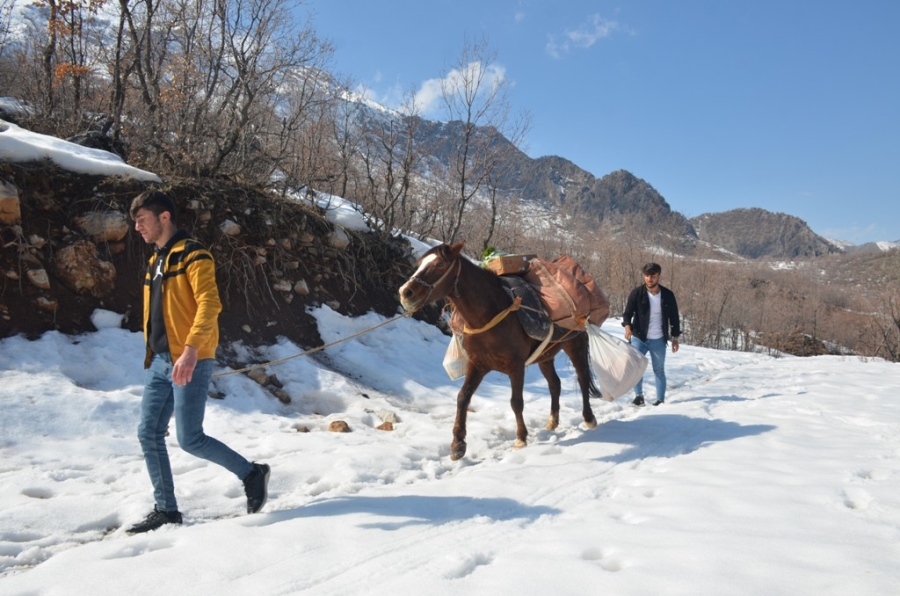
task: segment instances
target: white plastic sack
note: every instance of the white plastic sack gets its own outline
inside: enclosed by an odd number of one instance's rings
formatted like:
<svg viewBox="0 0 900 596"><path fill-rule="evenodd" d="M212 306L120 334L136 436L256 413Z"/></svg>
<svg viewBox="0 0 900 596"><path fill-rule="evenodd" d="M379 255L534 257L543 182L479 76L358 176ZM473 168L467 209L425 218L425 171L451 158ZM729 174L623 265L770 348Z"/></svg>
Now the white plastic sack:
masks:
<svg viewBox="0 0 900 596"><path fill-rule="evenodd" d="M623 395L632 389L642 376L648 364L648 359L630 344L623 341L601 330L599 326L588 324L585 325L589 338L589 352L591 367L599 382L603 397L606 401L611 401Z"/></svg>
<svg viewBox="0 0 900 596"><path fill-rule="evenodd" d="M468 361L468 356L462 344L462 335L453 334L445 354L443 361L443 365L451 380L456 380L464 376L466 372Z"/></svg>

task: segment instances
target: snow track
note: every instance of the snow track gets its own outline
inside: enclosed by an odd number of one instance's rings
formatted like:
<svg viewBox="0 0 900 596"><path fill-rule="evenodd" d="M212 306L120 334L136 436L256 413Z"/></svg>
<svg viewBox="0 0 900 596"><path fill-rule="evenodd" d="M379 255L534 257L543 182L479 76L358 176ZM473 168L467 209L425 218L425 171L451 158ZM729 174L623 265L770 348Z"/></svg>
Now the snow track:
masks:
<svg viewBox="0 0 900 596"><path fill-rule="evenodd" d="M598 428L583 429L575 376L563 356L558 365L563 384L559 429L544 430L550 404L545 383L536 367L526 373L525 411L530 445L516 451L507 378L490 374L474 397L469 417L468 456L455 463L447 457L459 383L449 383L439 364L447 340L429 327L406 319L364 343L349 344L327 356L330 368L299 358L274 371L294 401L285 407L240 374L219 378L217 387L227 398L209 402L206 430L255 460L272 465L269 502L261 515L243 516L244 496L239 483L215 466L182 453L172 438L170 448L184 525L128 537L121 527L142 517L152 505L134 428L140 391L140 343L122 330L105 330L76 341L52 333L33 343L8 338L0 347L0 399L4 405L0 443L0 590L4 594L206 594L403 595L539 593L578 594L600 590L612 594L876 594L897 592L900 554L900 402L893 398L900 379L897 365L831 357L803 359L711 351L685 346L667 362L671 390L664 406L634 409L626 396L612 403L593 399ZM373 321L348 321L323 310L321 326L347 335ZM265 356L278 359L298 349L287 343L271 347ZM326 432L333 419L347 420L353 433ZM376 430L383 418L395 419L394 432ZM103 361L108 374L98 374L94 361Z"/></svg>

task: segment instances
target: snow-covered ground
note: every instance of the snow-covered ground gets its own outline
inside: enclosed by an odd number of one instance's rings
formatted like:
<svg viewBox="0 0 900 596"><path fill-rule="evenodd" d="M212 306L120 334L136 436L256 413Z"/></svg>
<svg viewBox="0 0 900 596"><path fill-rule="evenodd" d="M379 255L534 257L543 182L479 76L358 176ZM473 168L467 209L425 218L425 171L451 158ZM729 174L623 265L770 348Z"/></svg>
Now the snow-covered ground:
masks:
<svg viewBox="0 0 900 596"><path fill-rule="evenodd" d="M536 366L528 368L525 409L531 444L517 451L507 378L493 372L473 398L466 458L453 463L448 456L458 382L451 382L440 365L448 339L431 326L405 317L313 356L295 358L270 368L294 400L285 406L242 374L218 376L213 388L226 396L207 407L207 431L253 459L271 464L270 500L262 513L248 517L240 483L221 468L183 453L172 436L169 443L185 525L129 537L124 529L152 509L151 490L135 435L142 382L142 336L117 328L117 315L97 312L98 332L72 338L52 332L35 342L10 337L0 344L0 589L4 595L273 594L606 594L886 595L900 592L900 365L840 357L794 358L709 350L686 345L669 359L670 404L636 411L625 396L612 403L592 400L600 425L591 431L581 427L580 399L573 370L563 355L557 360L564 387L560 429L543 430L550 409L545 384ZM323 306L315 312L326 343L385 322L376 314L348 320ZM304 351L285 341L252 354L265 362ZM327 432L330 421L348 421L352 434ZM603 329L621 337L619 321L609 320ZM384 419L395 420L393 432L375 429Z"/></svg>
<svg viewBox="0 0 900 596"><path fill-rule="evenodd" d="M39 161L46 159L55 163L58 167L87 174L128 176L136 179L157 182L162 181L156 174L139 169L127 164L118 156L106 151L85 147L50 136L32 132L0 119L0 161L17 162Z"/></svg>
<svg viewBox="0 0 900 596"><path fill-rule="evenodd" d="M448 456L459 381L450 382L441 365L448 339L432 326L403 317L357 338L348 337L386 321L375 313L350 320L323 306L314 311L324 342L344 341L316 355L293 358L271 368L293 400L286 406L244 375L221 369L212 389L225 399L209 401L205 430L254 460L271 464L270 500L262 513L247 517L241 483L219 467L181 452L173 436L169 442L184 525L129 537L124 529L147 514L154 503L136 435L142 382L143 338L120 328L118 314L98 310L93 319L98 332L72 337L49 332L36 342L17 337L0 340L0 592L5 596L184 594L189 595L377 595L406 596L538 594L683 595L886 595L900 592L900 365L849 357L781 358L684 346L668 359L669 392L665 406L634 410L626 398L592 403L600 425L591 431L581 427L581 403L573 371L563 355L557 360L564 391L558 430L543 430L550 407L544 380L535 367L528 368L525 401L531 444L516 451L508 382L499 373L489 375L471 403L467 457L455 463ZM73 171L156 178L110 157L0 122L0 160L47 156ZM304 351L286 341L256 351L238 346L246 360L273 362ZM359 224L358 212L329 200L329 218L347 227ZM348 421L352 434L328 433L330 421ZM604 330L622 336L617 320L609 320ZM394 421L394 431L376 430L385 419Z"/></svg>

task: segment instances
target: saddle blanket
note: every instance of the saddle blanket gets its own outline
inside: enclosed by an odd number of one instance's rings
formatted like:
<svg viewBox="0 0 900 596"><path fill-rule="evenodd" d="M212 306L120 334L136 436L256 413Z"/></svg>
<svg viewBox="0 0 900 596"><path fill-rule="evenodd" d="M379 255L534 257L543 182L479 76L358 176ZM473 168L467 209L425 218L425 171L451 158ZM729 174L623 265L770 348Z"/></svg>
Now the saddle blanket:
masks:
<svg viewBox="0 0 900 596"><path fill-rule="evenodd" d="M512 275L499 277L505 289L511 300L521 296L521 306L515 313L526 334L533 339L542 340L546 338L551 326L551 322L535 289L523 278L519 276Z"/></svg>

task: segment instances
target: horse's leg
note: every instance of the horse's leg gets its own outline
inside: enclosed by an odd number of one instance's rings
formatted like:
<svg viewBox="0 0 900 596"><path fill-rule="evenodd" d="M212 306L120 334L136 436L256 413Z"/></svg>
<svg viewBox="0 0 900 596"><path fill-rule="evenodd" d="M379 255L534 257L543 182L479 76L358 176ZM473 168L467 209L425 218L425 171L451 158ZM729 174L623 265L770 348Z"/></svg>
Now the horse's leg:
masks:
<svg viewBox="0 0 900 596"><path fill-rule="evenodd" d="M555 368L553 360L551 359L539 363L539 367L543 375L547 381L551 399L551 412L546 427L547 430L554 430L558 427L559 421L559 399L561 392L561 383Z"/></svg>
<svg viewBox="0 0 900 596"><path fill-rule="evenodd" d="M510 403L515 415L517 428L516 433L517 438L514 446L518 449L527 445L527 429L525 425L523 416L524 404L523 392L524 388L524 364L509 375L511 386L511 398Z"/></svg>
<svg viewBox="0 0 900 596"><path fill-rule="evenodd" d="M466 421L468 409L472 396L486 374L486 372L475 368L470 363L468 367L464 383L457 396L457 406L456 419L453 428L453 440L451 444L451 450L450 454L451 460L455 461L461 458L465 455L467 446L465 441L466 435Z"/></svg>
<svg viewBox="0 0 900 596"><path fill-rule="evenodd" d="M583 399L583 419L586 427L594 428L598 425L592 410L590 403L591 394L599 395L599 391L594 383L590 369L588 337L586 333L582 333L564 344L564 349L572 362L576 372Z"/></svg>

